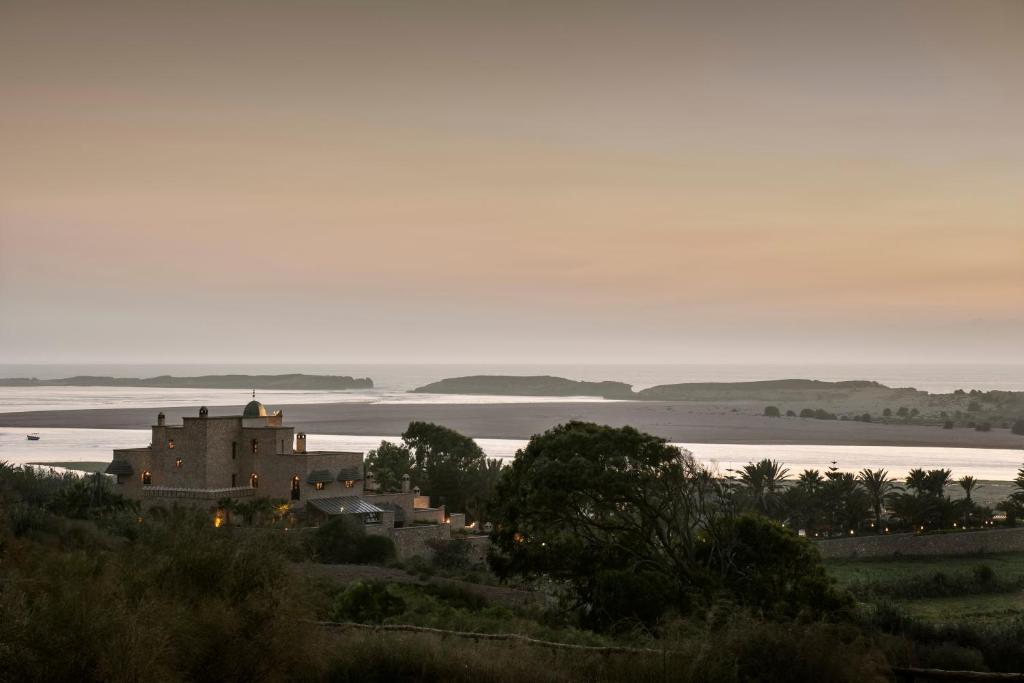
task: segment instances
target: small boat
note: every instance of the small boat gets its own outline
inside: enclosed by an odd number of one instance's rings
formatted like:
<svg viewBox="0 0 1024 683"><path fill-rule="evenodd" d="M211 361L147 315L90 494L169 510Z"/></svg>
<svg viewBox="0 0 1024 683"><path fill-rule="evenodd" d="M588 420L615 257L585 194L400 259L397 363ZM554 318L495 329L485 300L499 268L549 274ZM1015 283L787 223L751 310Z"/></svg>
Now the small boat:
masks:
<svg viewBox="0 0 1024 683"><path fill-rule="evenodd" d="M27 439L31 441L37 441L41 438L39 434L37 433L31 433L27 435Z"/></svg>

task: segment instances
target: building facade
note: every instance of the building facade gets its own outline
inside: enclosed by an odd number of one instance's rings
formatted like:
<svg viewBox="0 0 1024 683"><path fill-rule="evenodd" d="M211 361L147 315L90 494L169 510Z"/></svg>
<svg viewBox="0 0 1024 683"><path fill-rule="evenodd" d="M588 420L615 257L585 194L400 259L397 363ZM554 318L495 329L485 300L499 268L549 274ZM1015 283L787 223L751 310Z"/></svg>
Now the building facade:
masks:
<svg viewBox="0 0 1024 683"><path fill-rule="evenodd" d="M211 417L204 406L195 417L184 417L181 425L168 425L162 412L158 415L148 447L113 450L113 460L105 472L116 477L118 487L125 496L141 502L144 506L182 504L209 508L225 498L240 500L261 497L286 501L290 509L315 520L338 515L358 515L370 533L388 533L397 528L445 523L450 521L443 507L434 508L405 481L399 492L378 492L372 476L364 476L363 454L358 452L307 450L307 436L284 424L281 410L270 414L255 397L238 416Z"/></svg>

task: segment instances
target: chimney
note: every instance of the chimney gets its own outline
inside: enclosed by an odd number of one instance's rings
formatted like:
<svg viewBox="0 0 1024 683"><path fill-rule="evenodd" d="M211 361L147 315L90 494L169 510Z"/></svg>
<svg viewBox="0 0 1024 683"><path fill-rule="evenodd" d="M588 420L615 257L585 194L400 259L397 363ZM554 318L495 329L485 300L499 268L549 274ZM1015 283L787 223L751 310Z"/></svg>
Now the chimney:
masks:
<svg viewBox="0 0 1024 683"><path fill-rule="evenodd" d="M294 452L298 454L306 454L306 434L301 432L296 434L295 448Z"/></svg>
<svg viewBox="0 0 1024 683"><path fill-rule="evenodd" d="M202 406L199 411L199 416L200 418L204 418L208 417L208 409L206 406Z"/></svg>
<svg viewBox="0 0 1024 683"><path fill-rule="evenodd" d="M411 479L409 474L403 474L402 479L401 487L403 493L409 493L411 489Z"/></svg>
<svg viewBox="0 0 1024 683"><path fill-rule="evenodd" d="M364 490L369 491L377 491L378 486L374 472L371 471L366 474L364 482Z"/></svg>
<svg viewBox="0 0 1024 683"><path fill-rule="evenodd" d="M162 412L160 412L157 417L157 426L165 426L166 418L165 414Z"/></svg>

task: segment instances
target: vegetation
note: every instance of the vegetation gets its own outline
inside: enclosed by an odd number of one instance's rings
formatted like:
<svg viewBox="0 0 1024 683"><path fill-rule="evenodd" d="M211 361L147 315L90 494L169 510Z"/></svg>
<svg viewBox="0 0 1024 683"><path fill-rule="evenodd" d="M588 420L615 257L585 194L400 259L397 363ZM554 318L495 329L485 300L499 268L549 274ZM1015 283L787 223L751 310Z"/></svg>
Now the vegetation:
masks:
<svg viewBox="0 0 1024 683"><path fill-rule="evenodd" d="M718 594L761 612L830 612L842 607L842 600L832 592L812 548L766 519L736 516L731 491L687 454L659 439L627 427L617 429L574 421L534 437L519 454L498 485L495 507L497 528L492 537L498 549L490 561L499 576L546 577L563 583L587 624L597 628L620 628L629 623L653 624L671 608L684 615Z"/></svg>
<svg viewBox="0 0 1024 683"><path fill-rule="evenodd" d="M502 469L502 461L495 459L489 459L474 440L446 427L427 422L411 422L403 435L401 445L383 441L378 448L368 452L366 467L375 477L383 491L399 491L405 476L437 505L444 505L451 511L465 511L470 520L481 520L485 518L489 502Z"/></svg>

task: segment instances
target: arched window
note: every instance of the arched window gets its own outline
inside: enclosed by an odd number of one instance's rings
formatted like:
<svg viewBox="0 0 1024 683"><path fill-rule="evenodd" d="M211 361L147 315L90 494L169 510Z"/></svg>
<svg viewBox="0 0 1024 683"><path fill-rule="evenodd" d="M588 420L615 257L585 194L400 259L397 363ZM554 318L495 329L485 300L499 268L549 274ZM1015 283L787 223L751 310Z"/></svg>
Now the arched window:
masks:
<svg viewBox="0 0 1024 683"><path fill-rule="evenodd" d="M293 476L291 483L291 500L300 500L300 478L297 476Z"/></svg>
<svg viewBox="0 0 1024 683"><path fill-rule="evenodd" d="M251 443L252 453L257 455L258 451L258 447L259 443L257 439L252 439Z"/></svg>
<svg viewBox="0 0 1024 683"><path fill-rule="evenodd" d="M169 439L171 440L168 440L168 449L173 449L175 448L175 444L173 439Z"/></svg>
<svg viewBox="0 0 1024 683"><path fill-rule="evenodd" d="M257 473L252 473L250 476L250 488L257 489L259 485L259 478Z"/></svg>
<svg viewBox="0 0 1024 683"><path fill-rule="evenodd" d="M175 459L175 467L179 469L182 467L183 460L180 457Z"/></svg>
<svg viewBox="0 0 1024 683"><path fill-rule="evenodd" d="M152 481L151 480L151 472L147 470L143 472L142 477L142 484L145 486L151 485Z"/></svg>

